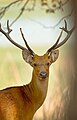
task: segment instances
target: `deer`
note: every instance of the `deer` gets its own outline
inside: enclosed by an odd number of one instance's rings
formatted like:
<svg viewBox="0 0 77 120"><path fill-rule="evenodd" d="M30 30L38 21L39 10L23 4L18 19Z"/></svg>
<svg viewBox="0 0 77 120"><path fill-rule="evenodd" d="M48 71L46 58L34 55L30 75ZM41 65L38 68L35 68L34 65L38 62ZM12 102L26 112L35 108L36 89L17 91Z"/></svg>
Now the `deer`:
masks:
<svg viewBox="0 0 77 120"><path fill-rule="evenodd" d="M61 29L60 34L57 39L54 45L48 49L44 55L40 55L40 56L35 53L30 47L27 42L22 31L22 28L20 28L21 35L23 39L26 46L26 47L21 46L21 45L16 42L11 38L10 34L12 31L11 27L10 29L9 21L7 21L7 33L4 29L3 31L2 27L0 23L0 32L13 44L17 47L22 50L22 56L25 61L33 67L32 78L31 82L28 84L20 86L9 87L2 90L0 90L0 120L32 120L35 113L42 105L46 97L48 88L49 74L49 69L51 64L55 62L58 58L59 54L59 50L58 48L62 46L62 45L66 43L72 34L75 28L75 24L70 31L69 29L68 31L67 27L67 23L65 19L65 26L60 28ZM61 37L62 37L63 32L66 32L66 37L60 42L59 42Z"/></svg>

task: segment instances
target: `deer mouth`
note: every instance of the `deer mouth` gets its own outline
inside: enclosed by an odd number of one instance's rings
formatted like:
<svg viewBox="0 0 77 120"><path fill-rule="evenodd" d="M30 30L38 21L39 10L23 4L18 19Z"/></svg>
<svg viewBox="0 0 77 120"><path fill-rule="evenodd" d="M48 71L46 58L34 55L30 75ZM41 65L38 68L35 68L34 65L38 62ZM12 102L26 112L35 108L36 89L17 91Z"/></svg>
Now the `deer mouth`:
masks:
<svg viewBox="0 0 77 120"><path fill-rule="evenodd" d="M44 81L42 80L47 80L48 77L39 77L39 80Z"/></svg>
<svg viewBox="0 0 77 120"><path fill-rule="evenodd" d="M40 77L40 79L46 79L46 77Z"/></svg>

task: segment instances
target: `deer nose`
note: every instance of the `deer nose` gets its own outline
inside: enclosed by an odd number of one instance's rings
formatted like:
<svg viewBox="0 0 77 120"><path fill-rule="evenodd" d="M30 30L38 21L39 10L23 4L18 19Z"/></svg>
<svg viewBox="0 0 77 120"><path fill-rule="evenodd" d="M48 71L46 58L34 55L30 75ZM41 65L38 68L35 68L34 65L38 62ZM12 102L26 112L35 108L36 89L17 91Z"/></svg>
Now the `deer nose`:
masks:
<svg viewBox="0 0 77 120"><path fill-rule="evenodd" d="M47 73L43 71L43 72L40 73L40 77L45 78L47 77Z"/></svg>

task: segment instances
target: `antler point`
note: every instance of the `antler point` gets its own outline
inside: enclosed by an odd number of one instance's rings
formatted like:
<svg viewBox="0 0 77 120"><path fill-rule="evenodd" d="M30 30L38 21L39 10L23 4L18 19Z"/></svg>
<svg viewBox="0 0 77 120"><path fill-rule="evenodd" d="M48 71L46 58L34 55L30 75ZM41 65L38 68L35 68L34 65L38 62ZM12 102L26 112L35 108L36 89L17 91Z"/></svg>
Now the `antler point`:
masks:
<svg viewBox="0 0 77 120"><path fill-rule="evenodd" d="M22 32L22 28L20 28L21 33Z"/></svg>
<svg viewBox="0 0 77 120"><path fill-rule="evenodd" d="M1 27L1 22L0 24L0 29Z"/></svg>

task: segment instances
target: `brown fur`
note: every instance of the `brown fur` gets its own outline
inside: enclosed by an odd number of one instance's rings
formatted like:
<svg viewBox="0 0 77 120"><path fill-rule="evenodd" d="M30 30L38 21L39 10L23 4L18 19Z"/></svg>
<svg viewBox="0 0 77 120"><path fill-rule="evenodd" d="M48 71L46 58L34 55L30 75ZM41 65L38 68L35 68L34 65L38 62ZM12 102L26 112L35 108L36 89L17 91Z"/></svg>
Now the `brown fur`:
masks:
<svg viewBox="0 0 77 120"><path fill-rule="evenodd" d="M36 56L38 55L34 56L33 61L31 64L32 65L34 69L33 70L32 78L31 82L27 85L22 86L18 87L14 87L8 88L5 89L0 91L0 120L32 120L33 117L35 113L43 103L46 97L48 85L49 69L50 64L53 62L52 59L49 58L48 55L40 56ZM45 78L40 78L39 74L41 71L45 71L47 73L47 77ZM34 65L35 64L37 65Z"/></svg>

